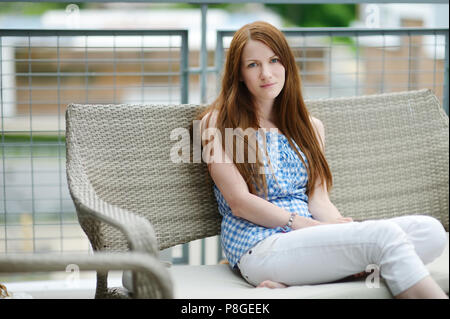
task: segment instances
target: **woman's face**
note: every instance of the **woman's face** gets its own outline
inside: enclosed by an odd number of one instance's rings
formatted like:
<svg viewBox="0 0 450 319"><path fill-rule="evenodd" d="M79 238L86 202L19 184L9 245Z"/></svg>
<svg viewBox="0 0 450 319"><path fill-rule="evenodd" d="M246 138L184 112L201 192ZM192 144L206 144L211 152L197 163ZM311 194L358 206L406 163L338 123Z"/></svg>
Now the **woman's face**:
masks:
<svg viewBox="0 0 450 319"><path fill-rule="evenodd" d="M241 61L241 81L243 81L257 102L262 102L273 101L279 94L284 87L285 79L285 67L281 64L280 59L270 48L260 41L249 40L243 50Z"/></svg>

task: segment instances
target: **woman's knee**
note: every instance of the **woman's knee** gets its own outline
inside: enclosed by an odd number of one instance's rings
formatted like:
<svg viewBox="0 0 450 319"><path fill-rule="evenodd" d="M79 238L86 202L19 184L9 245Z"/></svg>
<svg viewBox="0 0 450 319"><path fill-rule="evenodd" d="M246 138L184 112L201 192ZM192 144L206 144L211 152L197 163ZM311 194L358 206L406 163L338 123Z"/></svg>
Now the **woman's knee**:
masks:
<svg viewBox="0 0 450 319"><path fill-rule="evenodd" d="M393 222L388 220L383 219L381 220L377 220L370 226L373 233L374 239L377 246L380 252L385 252L399 246L400 245L411 244L408 240L407 234L404 231L399 225Z"/></svg>
<svg viewBox="0 0 450 319"><path fill-rule="evenodd" d="M394 237L402 239L406 239L406 234L402 228L397 224L389 220L383 219L381 220L377 220L374 226L377 233L379 235L378 238L382 240L390 240Z"/></svg>
<svg viewBox="0 0 450 319"><path fill-rule="evenodd" d="M389 219L399 225L405 232L410 241L414 244L415 250L416 252L422 260L424 264L430 263L442 254L448 242L446 231L439 220L429 215L411 215L398 218Z"/></svg>
<svg viewBox="0 0 450 319"><path fill-rule="evenodd" d="M386 219L380 219L378 220L368 220L360 223L355 226L358 229L354 236L358 237L361 243L360 248L363 249L363 253L366 258L367 264L383 265L399 254L414 253L414 247L408 239L406 234L399 225Z"/></svg>
<svg viewBox="0 0 450 319"><path fill-rule="evenodd" d="M440 256L443 252L446 246L448 241L446 232L443 226L439 220L431 216L419 216L420 223L421 221L420 227L425 227L427 235L426 237L427 243L430 248L430 260L425 263L430 262Z"/></svg>

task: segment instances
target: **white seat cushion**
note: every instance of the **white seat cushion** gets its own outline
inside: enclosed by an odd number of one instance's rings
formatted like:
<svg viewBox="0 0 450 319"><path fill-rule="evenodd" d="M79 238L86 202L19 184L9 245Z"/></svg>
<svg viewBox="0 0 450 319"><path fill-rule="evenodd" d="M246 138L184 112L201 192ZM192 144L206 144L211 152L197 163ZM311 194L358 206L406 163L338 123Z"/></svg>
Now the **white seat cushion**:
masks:
<svg viewBox="0 0 450 319"><path fill-rule="evenodd" d="M313 285L293 286L282 289L255 288L246 282L237 271L231 269L229 265L219 264L217 265L209 265L195 266L185 265L173 266L169 268L174 284L174 293L176 299L252 299L256 298L271 299L309 299L344 299L348 298L367 299L380 299L393 298L382 277L377 288L369 288L366 284L366 279L351 280L325 284ZM449 235L447 231L447 245L442 255L427 266L431 275L445 293L449 295ZM131 272L124 272L122 285L132 292Z"/></svg>
<svg viewBox="0 0 450 319"><path fill-rule="evenodd" d="M347 298L369 299L386 298L393 298L383 279L381 277L379 288L368 288L364 278L350 281L316 285L293 286L282 289L255 288L246 282L237 271L233 271L228 265L211 265L193 266L183 265L170 267L169 270L173 278L175 293L175 298L184 299L226 299L228 298L239 299L243 298L247 299L260 298L275 299L279 298L288 299L293 298L298 299ZM449 292L449 245L448 242L444 252L438 259L427 265L431 275L443 290L448 294ZM447 231L447 241L449 240L449 234Z"/></svg>

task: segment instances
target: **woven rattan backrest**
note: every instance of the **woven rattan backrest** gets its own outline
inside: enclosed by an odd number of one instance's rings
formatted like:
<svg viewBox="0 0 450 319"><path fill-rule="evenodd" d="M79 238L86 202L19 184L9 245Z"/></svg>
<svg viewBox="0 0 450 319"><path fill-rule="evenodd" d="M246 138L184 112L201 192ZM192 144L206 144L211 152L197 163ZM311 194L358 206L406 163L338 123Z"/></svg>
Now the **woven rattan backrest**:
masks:
<svg viewBox="0 0 450 319"><path fill-rule="evenodd" d="M148 218L155 229L160 249L197 239L215 235L220 232L220 217L212 190L212 183L205 163L173 163L171 159L171 149L175 148L181 140L190 143L190 139L182 139L178 135L171 141L171 133L175 128L180 132L188 133L189 126L203 107L194 105L70 105L68 111L68 132L70 143L68 141L68 161L80 161L78 167L82 170L100 198L111 204ZM124 240L118 240L121 234L111 227L103 225L95 231L102 231L104 245L110 250L122 250L127 248ZM85 231L90 228L83 224Z"/></svg>
<svg viewBox="0 0 450 319"><path fill-rule="evenodd" d="M333 174L334 186L330 195L332 201L344 216L350 216L357 220L386 218L410 214L426 214L439 218L448 232L448 169L449 147L448 119L437 99L429 90L417 91L347 98L340 98L305 101L312 115L324 122L326 138L326 156ZM68 162L72 161L69 174L78 175L80 170L104 201L148 218L155 228L160 249L218 234L220 230L220 217L212 190L212 183L205 164L185 163L172 163L170 153L177 141L171 140L170 135L177 128L187 128L203 107L192 105L70 105L67 116ZM100 232L106 247L111 250L126 250L126 243L120 232L108 226L92 227L82 224L85 231Z"/></svg>
<svg viewBox="0 0 450 319"><path fill-rule="evenodd" d="M349 98L327 99L306 102L311 114L322 121L325 128L326 154L334 179L334 186L329 197L342 214L357 219L375 219L412 214L425 214L437 217L448 231L449 177L449 129L448 118L437 99L429 89L416 91Z"/></svg>

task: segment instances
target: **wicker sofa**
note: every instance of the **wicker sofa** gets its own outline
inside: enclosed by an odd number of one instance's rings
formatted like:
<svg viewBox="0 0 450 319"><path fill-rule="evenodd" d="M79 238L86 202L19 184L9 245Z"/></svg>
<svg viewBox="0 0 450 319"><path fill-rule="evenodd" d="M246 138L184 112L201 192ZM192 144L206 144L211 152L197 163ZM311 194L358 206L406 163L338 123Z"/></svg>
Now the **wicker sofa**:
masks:
<svg viewBox="0 0 450 319"><path fill-rule="evenodd" d="M379 288L368 288L364 279L278 289L253 288L226 264L194 266L182 265L168 266L158 260L158 251L177 245L219 234L221 222L206 165L191 157L189 163L175 163L169 158L174 145L190 147L190 140L170 135L175 128L186 128L178 131L187 134L190 124L204 106L192 105L69 105L66 114L67 175L71 195L74 201L80 223L96 252L93 256L82 256L77 262L81 269L98 269L96 298L355 298L393 298L381 277ZM428 214L439 219L448 233L449 124L448 117L431 91L426 90L305 101L312 115L323 121L326 132L326 153L334 178L334 187L330 195L332 201L341 212L357 221L415 214ZM427 266L433 277L448 295L449 288L449 245L437 260ZM125 269L123 279L124 287L108 288L107 283L108 269ZM44 270L49 263L35 257L20 260L23 270L34 266ZM18 262L11 256L0 261L1 270ZM66 264L64 259L53 259L52 268Z"/></svg>

